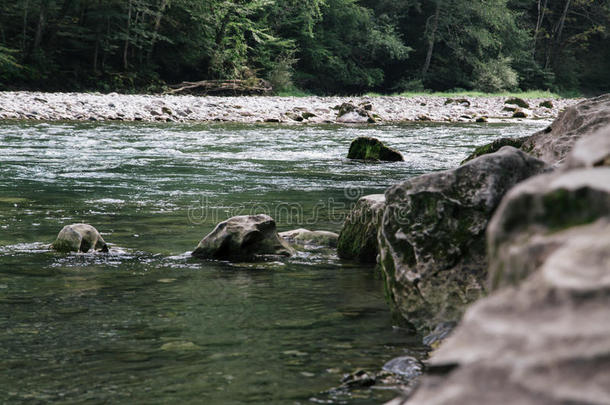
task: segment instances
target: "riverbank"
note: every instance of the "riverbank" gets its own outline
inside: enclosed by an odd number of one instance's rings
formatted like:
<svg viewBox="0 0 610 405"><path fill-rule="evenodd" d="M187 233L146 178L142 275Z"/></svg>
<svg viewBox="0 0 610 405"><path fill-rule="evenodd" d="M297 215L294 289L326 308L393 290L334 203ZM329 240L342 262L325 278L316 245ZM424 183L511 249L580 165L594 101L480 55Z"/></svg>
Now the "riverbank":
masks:
<svg viewBox="0 0 610 405"><path fill-rule="evenodd" d="M501 122L528 119L554 119L563 109L580 101L580 99L528 99L526 108L519 107L520 118L513 118L515 105L506 105L507 97L469 97L456 99L434 96L401 97L397 96L367 97L268 97L262 96L232 97L149 95L137 95L85 93L0 92L0 120L25 119L49 121L71 120L82 121L208 122L235 122L242 123L275 122L295 124L337 123L338 107L345 103L366 107L379 123L392 123L422 121L445 122L472 122L476 121ZM547 101L551 102L546 107L540 105Z"/></svg>

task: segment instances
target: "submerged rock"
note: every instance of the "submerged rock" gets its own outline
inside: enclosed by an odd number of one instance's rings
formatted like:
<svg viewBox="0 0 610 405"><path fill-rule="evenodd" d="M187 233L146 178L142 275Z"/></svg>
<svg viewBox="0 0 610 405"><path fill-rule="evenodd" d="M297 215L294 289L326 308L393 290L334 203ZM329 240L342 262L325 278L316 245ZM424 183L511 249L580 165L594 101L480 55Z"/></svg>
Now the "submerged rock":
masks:
<svg viewBox="0 0 610 405"><path fill-rule="evenodd" d="M193 256L204 259L238 260L249 261L263 259L268 256L291 256L295 251L277 234L275 221L269 215L259 214L260 215L236 216L218 224L213 231L204 237L192 254Z"/></svg>
<svg viewBox="0 0 610 405"><path fill-rule="evenodd" d="M477 158L455 169L416 177L394 186L386 191L386 207L379 235L380 261L389 300L403 317L418 329L429 330L440 322L453 321L459 318L466 305L482 296L486 272L484 235L489 220L504 194L517 183L542 171L546 167L543 162L507 145L495 153Z"/></svg>
<svg viewBox="0 0 610 405"><path fill-rule="evenodd" d="M88 224L78 223L80 224L75 224L64 226L51 246L55 250L62 252L81 252L85 253L91 250L98 250L102 252L108 252L108 246L96 228Z"/></svg>
<svg viewBox="0 0 610 405"><path fill-rule="evenodd" d="M347 259L355 259L364 263L375 263L377 259L378 251L377 233L382 219L385 206L385 196L381 194L362 196L347 216L338 239L337 253L340 258Z"/></svg>
<svg viewBox="0 0 610 405"><path fill-rule="evenodd" d="M390 161L394 162L399 161L404 161L403 156L398 152L385 146L382 142L375 138L367 137L358 137L351 143L347 158L350 159L369 160L380 161Z"/></svg>
<svg viewBox="0 0 610 405"><path fill-rule="evenodd" d="M327 231L312 231L303 228L279 233L279 236L290 243L300 245L313 245L327 247L336 247L339 235L333 232Z"/></svg>
<svg viewBox="0 0 610 405"><path fill-rule="evenodd" d="M422 374L423 370L423 366L421 362L413 357L409 356L402 356L393 359L384 364L382 368L384 370L407 379L412 379L416 378Z"/></svg>

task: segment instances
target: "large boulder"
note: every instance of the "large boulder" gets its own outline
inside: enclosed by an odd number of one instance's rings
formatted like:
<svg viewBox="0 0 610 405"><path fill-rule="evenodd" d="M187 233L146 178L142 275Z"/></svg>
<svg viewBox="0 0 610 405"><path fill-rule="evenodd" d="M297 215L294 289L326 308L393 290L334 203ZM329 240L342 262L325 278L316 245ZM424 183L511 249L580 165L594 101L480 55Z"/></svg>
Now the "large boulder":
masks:
<svg viewBox="0 0 610 405"><path fill-rule="evenodd" d="M349 213L344 222L339 238L337 248L337 253L340 258L357 260L364 263L375 263L377 259L378 249L377 235L382 218L385 205L385 196L381 194L362 196Z"/></svg>
<svg viewBox="0 0 610 405"><path fill-rule="evenodd" d="M601 128L610 124L610 94L588 99L565 109L549 127L527 138L521 148L531 154L550 164L561 163L572 148L577 140L595 133Z"/></svg>
<svg viewBox="0 0 610 405"><path fill-rule="evenodd" d="M461 165L477 157L487 154L494 153L501 149L502 147L507 146L511 146L517 148L521 148L526 138L501 138L496 140L491 143L477 147L475 148L474 152L461 162Z"/></svg>
<svg viewBox="0 0 610 405"><path fill-rule="evenodd" d="M448 339L434 354L429 362L429 374L422 381L419 389L407 405L464 404L610 404L610 248L610 211L606 211L607 216L589 225L576 226L548 235L554 246L542 255L529 256L536 261L529 275L524 274L518 286L508 285L474 304L464 315L462 322ZM526 238L533 229L523 231ZM610 184L610 171L605 179Z"/></svg>
<svg viewBox="0 0 610 405"><path fill-rule="evenodd" d="M512 147L508 146L495 153L477 158L455 169L420 176L391 187L386 193L386 206L379 235L380 261L385 281L388 298L403 317L414 326L425 331L439 323L459 319L466 305L482 296L486 277L485 242L485 232L489 220L504 194L517 183L544 170L545 163Z"/></svg>
<svg viewBox="0 0 610 405"><path fill-rule="evenodd" d="M575 145L573 149L567 157L564 165L561 169L566 170L571 170L577 168L590 168L604 166L610 166L610 122L604 127L591 136L580 139Z"/></svg>
<svg viewBox="0 0 610 405"><path fill-rule="evenodd" d="M572 235L568 233L557 233L573 226L588 224L602 217L610 215L610 167L603 167L590 170L579 169L537 176L518 185L509 192L499 207L488 228L489 284L493 289L518 283L539 267L549 254L560 246ZM584 153L575 153L585 161L589 161Z"/></svg>
<svg viewBox="0 0 610 405"><path fill-rule="evenodd" d="M385 146L382 142L375 138L367 137L358 137L351 143L347 158L352 159L396 162L405 160L399 152Z"/></svg>
<svg viewBox="0 0 610 405"><path fill-rule="evenodd" d="M55 250L62 252L80 252L85 253L91 250L104 252L108 252L108 246L96 228L88 224L78 223L64 226L51 246Z"/></svg>
<svg viewBox="0 0 610 405"><path fill-rule="evenodd" d="M260 215L236 216L218 224L213 231L204 237L192 253L193 256L204 259L214 259L236 261L248 261L264 259L269 257L286 256L292 255L295 251L277 234L275 221L269 215L259 214Z"/></svg>
<svg viewBox="0 0 610 405"><path fill-rule="evenodd" d="M610 94L585 100L575 105L566 108L550 126L528 137L518 138L511 140L515 145L520 143L520 149L552 165L561 164L578 139L587 137L595 133L600 129L610 124ZM477 154L493 152L495 148L491 145L485 145L478 148Z"/></svg>

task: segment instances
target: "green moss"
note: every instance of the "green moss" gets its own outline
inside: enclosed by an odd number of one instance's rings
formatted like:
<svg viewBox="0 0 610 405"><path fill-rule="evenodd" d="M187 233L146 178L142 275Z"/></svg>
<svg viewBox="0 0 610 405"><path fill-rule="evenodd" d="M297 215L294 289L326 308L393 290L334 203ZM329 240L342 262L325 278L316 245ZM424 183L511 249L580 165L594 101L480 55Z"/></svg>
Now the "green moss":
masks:
<svg viewBox="0 0 610 405"><path fill-rule="evenodd" d="M477 147L474 152L461 162L461 165L471 160L483 155L497 152L500 149L505 146L512 146L516 148L521 148L526 140L528 138L502 138L497 140L496 140L491 143Z"/></svg>
<svg viewBox="0 0 610 405"><path fill-rule="evenodd" d="M604 201L604 195L595 196L596 191L588 188L582 188L578 190L573 190L559 189L547 194L543 196L544 214L542 221L548 228L550 232L555 232L564 230L571 227L588 224L593 222L600 217L607 214L607 207ZM599 206L595 206L596 201L600 202Z"/></svg>
<svg viewBox="0 0 610 405"><path fill-rule="evenodd" d="M347 158L349 159L370 160L376 161L380 160L385 161L404 161L402 155L398 152L385 146L382 142L375 138L365 137L359 137L353 141L350 147Z"/></svg>
<svg viewBox="0 0 610 405"><path fill-rule="evenodd" d="M59 252L66 253L78 250L72 244L67 241L59 239L57 239L52 245L53 249Z"/></svg>

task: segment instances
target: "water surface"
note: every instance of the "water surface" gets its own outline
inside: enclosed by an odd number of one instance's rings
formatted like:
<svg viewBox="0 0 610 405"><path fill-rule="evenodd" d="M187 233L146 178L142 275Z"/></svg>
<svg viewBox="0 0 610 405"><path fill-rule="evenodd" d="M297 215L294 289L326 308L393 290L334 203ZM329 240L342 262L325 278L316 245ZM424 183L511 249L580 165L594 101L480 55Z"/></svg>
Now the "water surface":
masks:
<svg viewBox="0 0 610 405"><path fill-rule="evenodd" d="M405 353L420 356L418 338L394 326L384 300L381 283L370 267L338 260L331 251L305 252L283 262L256 265L202 262L187 255L216 223L233 215L264 212L276 217L280 231L302 227L338 231L347 209L360 195L383 192L388 185L412 176L455 166L476 146L503 136L525 135L545 126L546 122L510 125L414 125L367 127L292 127L268 125L211 125L0 122L0 402L23 403L133 402L138 403L366 403L386 401L395 395L393 391L374 389L346 392L328 391L340 384L342 374L358 369L379 370L385 361ZM82 221L94 225L112 246L111 254L56 254L47 248L63 225ZM405 163L365 164L345 160L350 141L357 136L375 136L404 154Z"/></svg>

